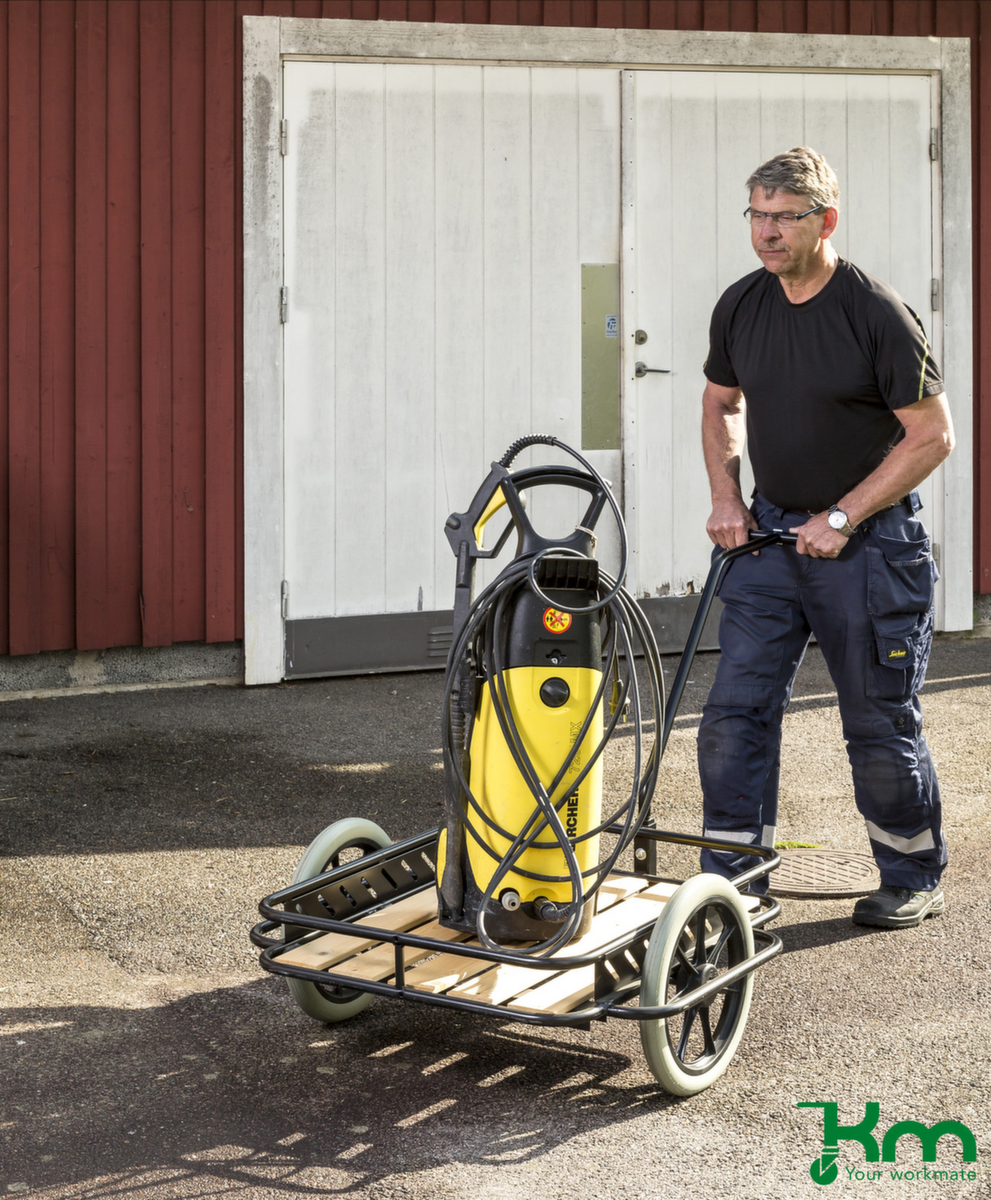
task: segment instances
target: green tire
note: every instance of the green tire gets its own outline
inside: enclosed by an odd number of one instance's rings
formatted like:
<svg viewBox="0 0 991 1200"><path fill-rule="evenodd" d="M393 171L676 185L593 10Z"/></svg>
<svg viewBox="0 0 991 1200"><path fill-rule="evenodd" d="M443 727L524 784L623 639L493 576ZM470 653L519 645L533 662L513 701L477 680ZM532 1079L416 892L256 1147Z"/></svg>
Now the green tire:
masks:
<svg viewBox="0 0 991 1200"><path fill-rule="evenodd" d="M668 901L652 932L644 964L640 1004L649 1006L673 1003L677 996L715 978L753 955L754 943L750 919L739 892L721 876L703 872L683 883ZM669 1093L680 1096L694 1095L710 1086L725 1072L742 1038L751 1002L753 979L752 972L704 1002L672 1017L641 1021L640 1029L645 1058L658 1083Z"/></svg>
<svg viewBox="0 0 991 1200"><path fill-rule="evenodd" d="M336 822L324 829L308 846L293 874L293 884L319 875L340 865L342 854L348 850L359 850L363 856L393 844L388 835L374 822L358 818L348 818ZM373 998L370 994L351 989L319 984L293 977L287 977L288 987L298 1006L309 1016L324 1023L335 1023L347 1020L364 1010Z"/></svg>

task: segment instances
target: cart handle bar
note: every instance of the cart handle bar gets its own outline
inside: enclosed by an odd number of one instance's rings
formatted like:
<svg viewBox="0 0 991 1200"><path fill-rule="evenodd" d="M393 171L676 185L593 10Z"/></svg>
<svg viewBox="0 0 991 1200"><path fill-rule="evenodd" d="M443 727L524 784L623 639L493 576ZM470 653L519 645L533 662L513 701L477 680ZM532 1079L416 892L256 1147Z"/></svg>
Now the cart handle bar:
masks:
<svg viewBox="0 0 991 1200"><path fill-rule="evenodd" d="M713 558L700 600L667 702L660 749L663 754L673 725L702 634L705 624L723 576L733 561L746 554L758 552L762 548L780 544L796 544L798 535L777 529L771 530L751 530L748 542L726 550Z"/></svg>

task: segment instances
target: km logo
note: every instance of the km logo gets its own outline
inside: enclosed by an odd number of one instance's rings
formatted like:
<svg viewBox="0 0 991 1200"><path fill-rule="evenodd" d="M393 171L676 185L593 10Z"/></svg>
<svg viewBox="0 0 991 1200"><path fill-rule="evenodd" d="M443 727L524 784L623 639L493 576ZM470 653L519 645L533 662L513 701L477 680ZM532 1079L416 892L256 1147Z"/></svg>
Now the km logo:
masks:
<svg viewBox="0 0 991 1200"><path fill-rule="evenodd" d="M839 1176L836 1161L839 1141L856 1141L862 1145L867 1163L894 1163L898 1140L905 1135L917 1137L922 1147L922 1162L936 1162L937 1145L941 1137L951 1135L959 1139L962 1149L963 1162L976 1162L976 1140L971 1130L961 1122L953 1120L943 1120L928 1126L915 1120L903 1120L891 1126L883 1136L880 1147L874 1134L880 1115L880 1104L875 1102L866 1102L864 1118L855 1125L840 1125L838 1121L838 1105L834 1102L798 1102L797 1108L823 1108L823 1149L821 1157L814 1160L810 1167L810 1175L817 1184L825 1185L833 1182Z"/></svg>

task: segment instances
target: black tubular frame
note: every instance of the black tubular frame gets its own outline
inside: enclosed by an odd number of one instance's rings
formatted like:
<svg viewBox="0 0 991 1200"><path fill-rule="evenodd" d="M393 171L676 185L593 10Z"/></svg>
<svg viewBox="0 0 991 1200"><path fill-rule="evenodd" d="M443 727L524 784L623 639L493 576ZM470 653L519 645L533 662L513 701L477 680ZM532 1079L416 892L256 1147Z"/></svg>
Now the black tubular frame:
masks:
<svg viewBox="0 0 991 1200"><path fill-rule="evenodd" d="M397 900L435 888L438 828L389 846L323 874L276 891L259 903L262 920L250 932L251 941L261 949L260 965L270 973L348 989L534 1025L580 1026L609 1017L641 1021L673 1017L699 1004L756 970L782 951L782 941L762 928L781 912L780 904L770 896L749 896L760 904L749 920L754 936L762 945L753 954L707 984L680 995L673 1004L646 1006L628 1004L640 991L643 961L656 918L587 955L537 957L376 927L375 916ZM406 985L403 948L407 947L555 973L591 966L595 969L594 1002L565 1013L538 1013L418 990ZM281 956L325 931L394 946L395 961L394 983L360 980L328 970L313 970L281 962ZM659 754L663 754L713 600L725 571L737 557L779 544L796 542L795 535L775 530L753 532L749 543L721 552L713 561L665 709ZM649 845L653 861L658 844L665 843L750 855L759 861L728 881L742 893L754 880L767 876L782 861L775 849L708 837L662 831L640 822L636 845ZM656 874L615 870L614 874L652 882L679 882ZM618 836L629 833L617 822L604 832ZM270 936L281 929L284 937Z"/></svg>
<svg viewBox="0 0 991 1200"><path fill-rule="evenodd" d="M435 857L439 828L400 842L319 876L284 888L263 899L258 908L264 919L251 930L251 941L262 950L259 963L269 972L399 999L406 999L539 1025L574 1025L609 1016L639 1020L673 1016L719 992L778 954L784 948L779 938L761 928L780 914L780 903L766 896L756 897L761 907L750 920L754 935L764 943L762 949L706 985L680 996L675 1004L646 1007L626 1005L640 989L640 974L630 978L628 951L640 968L656 917L589 954L540 958L437 939L375 926L374 917L397 900L434 888L437 879L425 870L415 879L406 863L413 858L423 865ZM594 1003L564 1014L531 1013L492 1004L424 992L405 985L404 946L424 950L555 973L592 965L596 970L596 998ZM313 934L307 933L290 941L268 936L281 927L338 934L395 946L395 983L360 980L328 970L313 970L280 962L280 955L305 944ZM655 841L748 853L764 861L730 882L743 887L746 879L766 875L778 865L781 857L772 849L709 838L701 838L644 828L641 835ZM334 899L324 894L337 890L358 910L347 920L300 911L302 905L333 911ZM410 883L386 898L372 892L369 878L393 882L405 874ZM679 881L618 870L613 874L635 878L647 883ZM605 964L610 963L622 982L617 987Z"/></svg>

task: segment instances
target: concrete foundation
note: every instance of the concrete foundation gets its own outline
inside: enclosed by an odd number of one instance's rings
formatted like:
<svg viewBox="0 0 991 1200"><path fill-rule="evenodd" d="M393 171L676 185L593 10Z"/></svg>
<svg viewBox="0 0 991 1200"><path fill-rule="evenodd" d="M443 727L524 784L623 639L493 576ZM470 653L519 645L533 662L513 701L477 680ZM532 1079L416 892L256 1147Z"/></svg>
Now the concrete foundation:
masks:
<svg viewBox="0 0 991 1200"><path fill-rule="evenodd" d="M243 651L241 642L217 643L183 643L165 647L118 647L105 650L83 651L70 650L20 656L0 656L0 698L9 693L19 694L68 689L99 689L121 686L171 685L204 682L239 683L243 681Z"/></svg>

